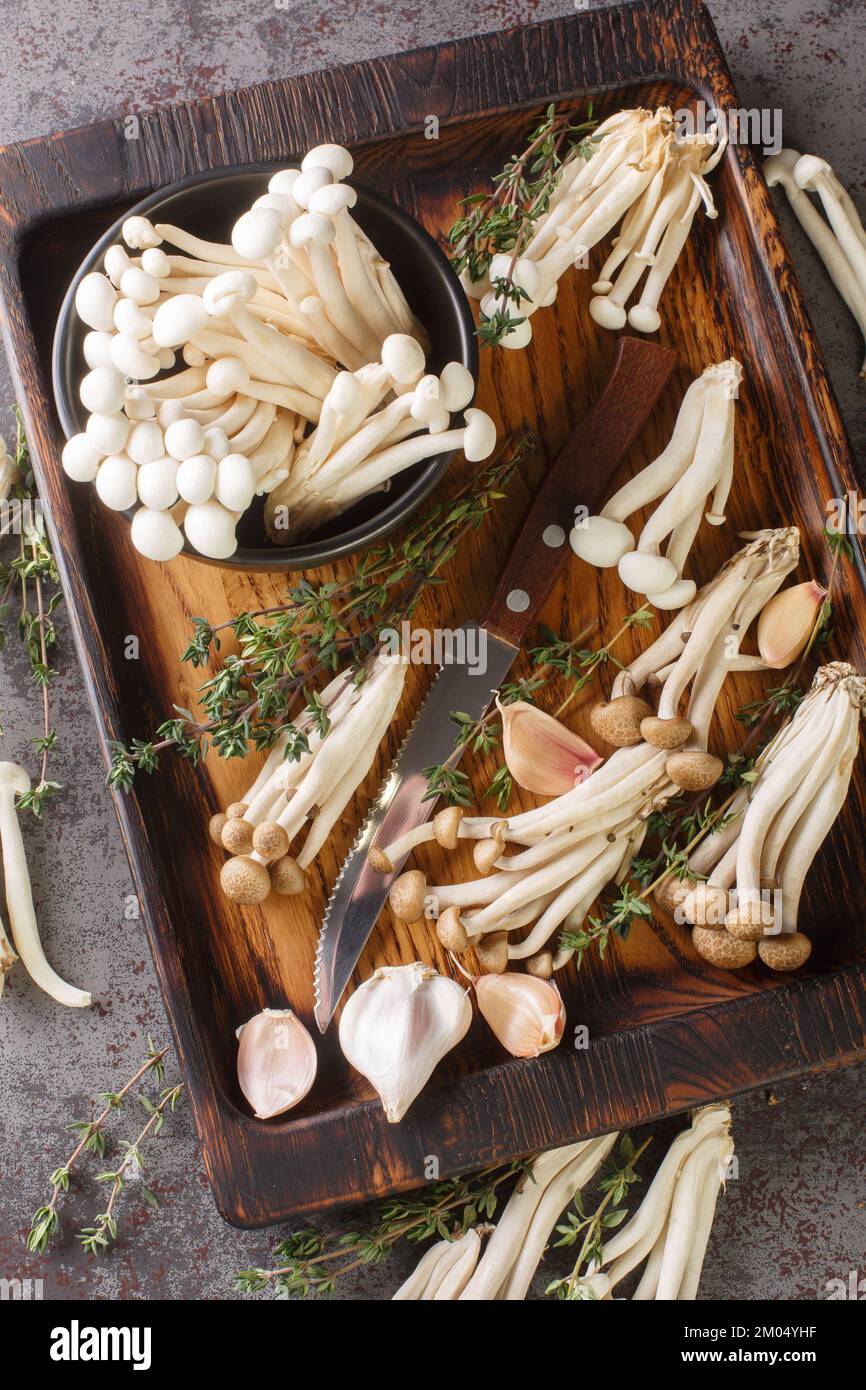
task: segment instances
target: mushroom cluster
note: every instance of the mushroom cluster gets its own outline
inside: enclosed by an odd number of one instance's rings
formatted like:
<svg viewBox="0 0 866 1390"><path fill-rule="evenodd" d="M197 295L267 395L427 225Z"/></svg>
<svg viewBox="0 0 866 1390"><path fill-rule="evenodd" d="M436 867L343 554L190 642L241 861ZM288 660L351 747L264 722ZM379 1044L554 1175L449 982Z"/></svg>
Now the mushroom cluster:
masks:
<svg viewBox="0 0 866 1390"><path fill-rule="evenodd" d="M80 398L89 415L85 430L67 441L61 461L74 481L92 482L102 502L114 510L132 510L132 542L146 557L166 561L178 554L186 539L194 550L212 559L228 559L237 548L236 524L255 499L285 485L282 505L269 508L269 530L282 543L387 484L394 473L423 457L467 443L480 459L493 449L493 424L480 412L469 413L465 431L449 431L448 411L467 407L473 392L472 376L457 363L448 364L441 377L424 377L427 336L413 315L389 267L349 213L358 195L344 180L352 172L352 156L340 146L322 145L306 154L300 169L282 169L269 180L268 190L235 224L230 245L207 241L173 225L134 215L123 224L124 244L110 246L102 270L85 274L76 291L76 311L88 328L83 350L88 371L79 385ZM395 411L397 425L326 470L330 452L381 419L371 413L410 392L410 401ZM320 439L311 465L310 427Z"/></svg>
<svg viewBox="0 0 866 1390"><path fill-rule="evenodd" d="M608 118L595 130L589 160L576 153L564 162L555 189L516 260L510 252L492 257L488 282L463 281L468 293L481 299L481 311L489 317L500 313L516 323L501 341L506 348L526 347L532 336L531 315L555 301L559 279L570 267L583 264L587 253L621 223L619 234L596 283L589 311L600 326L619 330L628 322L637 332L655 332L661 324L657 304L687 239L697 209L703 202L708 218L717 216L706 178L721 157L727 142L712 125L706 133L679 135L671 110L666 106L654 111L643 109L622 110ZM521 293L519 302L502 296L501 287L507 277ZM625 308L646 269L648 273L637 303Z"/></svg>
<svg viewBox="0 0 866 1390"><path fill-rule="evenodd" d="M797 929L799 901L808 869L844 804L858 747L860 721L866 701L866 680L847 663L835 662L819 668L810 691L793 716L760 757L755 782L739 792L723 825L696 848L688 862L688 876L662 884L661 905L693 925L693 943L701 956L720 967L737 970L758 957L773 971L797 970L811 953L811 941Z"/></svg>
<svg viewBox="0 0 866 1390"><path fill-rule="evenodd" d="M436 916L436 932L444 947L457 954L472 949L485 972L500 973L513 961L524 961L529 972L547 979L571 958L572 949L547 946L557 929L577 931L603 887L624 877L646 834L651 813L680 791L708 790L724 771L721 759L707 752L707 737L715 704L727 673L762 668L763 658L740 653L740 644L752 622L798 562L799 536L795 527L758 533L698 594L692 605L629 667L619 673L610 700L592 710L592 727L616 752L579 785L539 807L508 818L465 817L457 806L445 808L430 823L414 828L387 847L370 850L371 866L386 874L418 845L434 840L450 850L462 839L475 840L474 861L480 877L464 883L430 886L420 868L403 872L391 886L390 905L398 919L412 923L425 915ZM661 686L657 712L639 695L652 681ZM506 855L508 844L521 846L517 853ZM686 715L679 709L688 688Z"/></svg>
<svg viewBox="0 0 866 1390"><path fill-rule="evenodd" d="M571 547L580 558L601 569L617 565L623 584L644 596L658 609L676 610L691 602L697 589L694 580L683 578L683 570L703 516L711 525L721 525L733 477L735 406L743 370L735 359L712 365L686 391L670 441L662 454L616 492L598 515L578 520L570 534ZM648 519L636 542L625 520L665 494L664 499Z"/></svg>
<svg viewBox="0 0 866 1390"><path fill-rule="evenodd" d="M769 187L782 186L797 217L822 259L835 286L847 305L866 340L866 229L853 201L827 161L815 155L801 155L793 149L784 149L764 162L764 171ZM809 198L808 193L817 194L826 214L826 221ZM866 360L859 374L866 377Z"/></svg>
<svg viewBox="0 0 866 1390"><path fill-rule="evenodd" d="M386 655L378 655L361 673L341 672L319 693L319 717L309 715L279 736L254 782L241 800L210 819L210 838L233 856L222 866L220 884L228 899L248 907L262 902L271 891L288 896L304 891L304 874L324 844L331 830L370 769L378 747L394 716L405 683L406 665ZM292 842L305 825L308 833L296 858L289 853Z"/></svg>

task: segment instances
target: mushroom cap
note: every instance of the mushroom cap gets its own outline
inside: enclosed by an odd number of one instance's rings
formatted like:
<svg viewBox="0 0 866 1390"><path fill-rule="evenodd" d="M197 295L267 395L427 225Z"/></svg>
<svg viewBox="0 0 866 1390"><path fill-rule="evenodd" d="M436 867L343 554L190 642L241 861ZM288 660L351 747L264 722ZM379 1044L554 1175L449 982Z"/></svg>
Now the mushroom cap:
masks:
<svg viewBox="0 0 866 1390"><path fill-rule="evenodd" d="M122 276L131 265L131 260L125 248L118 243L109 247L103 259L104 272L116 287L119 285Z"/></svg>
<svg viewBox="0 0 866 1390"><path fill-rule="evenodd" d="M251 301L257 292L257 281L251 273L242 269L226 271L210 280L203 291L202 300L206 311L214 317L225 317L234 309Z"/></svg>
<svg viewBox="0 0 866 1390"><path fill-rule="evenodd" d="M133 517L131 527L131 537L133 544L138 551L152 560L165 562L175 557L183 549L183 535L173 518L168 511L155 511L145 507L140 507Z"/></svg>
<svg viewBox="0 0 866 1390"><path fill-rule="evenodd" d="M301 893L306 885L305 875L295 859L289 855L285 855L268 866L271 885L274 891L281 896L289 896Z"/></svg>
<svg viewBox="0 0 866 1390"><path fill-rule="evenodd" d="M769 187L773 187L780 183L784 185L793 183L794 168L801 157L798 151L788 148L783 148L779 153L766 158L763 164L763 172Z"/></svg>
<svg viewBox="0 0 866 1390"><path fill-rule="evenodd" d="M188 504L200 504L205 502L212 496L216 485L217 469L216 461L209 454L202 453L188 457L179 465L176 477L176 485L179 496Z"/></svg>
<svg viewBox="0 0 866 1390"><path fill-rule="evenodd" d="M137 478L138 497L144 506L155 511L162 511L170 509L178 499L177 479L178 463L173 459L165 457L145 464L138 469Z"/></svg>
<svg viewBox="0 0 866 1390"><path fill-rule="evenodd" d="M719 930L725 928L730 906L729 894L726 890L716 885L698 882L678 906L675 913L677 920L684 920L697 926Z"/></svg>
<svg viewBox="0 0 866 1390"><path fill-rule="evenodd" d="M637 332L648 333L657 332L660 327L661 319L657 309L640 303L633 306L628 313L628 322Z"/></svg>
<svg viewBox="0 0 866 1390"><path fill-rule="evenodd" d="M108 414L96 412L89 416L85 432L102 455L123 452L130 430L130 420L120 412Z"/></svg>
<svg viewBox="0 0 866 1390"><path fill-rule="evenodd" d="M143 250L141 258L141 268L149 275L159 280L167 278L171 275L171 264L168 256L160 247L148 247Z"/></svg>
<svg viewBox="0 0 866 1390"><path fill-rule="evenodd" d="M635 592L645 594L662 592L673 584L678 577L675 565L664 556L636 549L624 554L618 562L618 572L623 583Z"/></svg>
<svg viewBox="0 0 866 1390"><path fill-rule="evenodd" d="M86 483L94 481L97 476L102 452L94 441L88 434L81 432L71 437L64 446L61 456L63 471L74 481Z"/></svg>
<svg viewBox="0 0 866 1390"><path fill-rule="evenodd" d="M221 842L224 848L234 855L247 854L253 846L253 840L254 828L250 823L239 817L229 816L227 811L226 819L221 832Z"/></svg>
<svg viewBox="0 0 866 1390"><path fill-rule="evenodd" d="M165 432L165 452L178 462L182 461L202 452L204 448L204 429L197 420L190 418L180 418L169 425Z"/></svg>
<svg viewBox="0 0 866 1390"><path fill-rule="evenodd" d="M316 214L307 212L296 219L289 231L289 238L291 245L297 249L302 249L312 245L323 247L328 245L333 241L336 234L333 222L329 219Z"/></svg>
<svg viewBox="0 0 866 1390"><path fill-rule="evenodd" d="M90 328L102 331L111 332L114 328L114 307L118 298L117 290L105 274L94 271L85 275L77 286L75 297L75 307L78 315Z"/></svg>
<svg viewBox="0 0 866 1390"><path fill-rule="evenodd" d="M653 606L663 611L669 611L681 608L692 602L696 594L697 589L694 581L690 579L678 579L662 592L647 593L646 597Z"/></svg>
<svg viewBox="0 0 866 1390"><path fill-rule="evenodd" d="M448 411L452 413L464 410L472 401L475 391L475 381L471 372L461 362L453 361L446 364L442 370L439 379L442 389L442 400Z"/></svg>
<svg viewBox="0 0 866 1390"><path fill-rule="evenodd" d="M775 914L772 904L762 898L743 898L738 899L726 916L725 923L728 931L738 939L756 941L760 939L774 926Z"/></svg>
<svg viewBox="0 0 866 1390"><path fill-rule="evenodd" d="M224 893L232 901L243 906L252 906L261 903L271 891L271 880L267 868L249 857L240 856L226 861L220 873L220 882Z"/></svg>
<svg viewBox="0 0 866 1390"><path fill-rule="evenodd" d="M811 154L804 154L797 161L793 170L794 183L800 188L812 191L818 178L832 172L832 168L826 160Z"/></svg>
<svg viewBox="0 0 866 1390"><path fill-rule="evenodd" d="M151 334L152 321L132 299L122 298L117 301L114 309L113 318L116 329L120 332L129 333L139 342Z"/></svg>
<svg viewBox="0 0 866 1390"><path fill-rule="evenodd" d="M252 208L242 215L233 227L231 239L234 250L245 259L252 261L261 261L272 255L282 240L283 222L281 215L271 208Z"/></svg>
<svg viewBox="0 0 866 1390"><path fill-rule="evenodd" d="M549 950L543 950L525 960L526 973L537 978L549 980L553 974L553 953Z"/></svg>
<svg viewBox="0 0 866 1390"><path fill-rule="evenodd" d="M589 312L592 319L603 328L613 330L619 330L625 326L627 319L626 308L617 302L611 300L604 295L598 294L590 301Z"/></svg>
<svg viewBox="0 0 866 1390"><path fill-rule="evenodd" d="M291 196L293 187L300 175L301 171L293 167L280 170L270 178L268 185L268 192L282 197Z"/></svg>
<svg viewBox="0 0 866 1390"><path fill-rule="evenodd" d="M139 305L154 303L158 300L161 292L158 280L153 276L147 273L142 267L130 266L122 275L120 285L121 294Z"/></svg>
<svg viewBox="0 0 866 1390"><path fill-rule="evenodd" d="M101 464L95 480L95 489L102 502L112 510L124 511L134 506L138 498L137 483L137 468L133 461L125 454L109 455Z"/></svg>
<svg viewBox="0 0 866 1390"><path fill-rule="evenodd" d="M236 517L212 497L207 502L190 506L184 518L184 532L191 545L200 553L210 558L221 559L229 558L237 550Z"/></svg>
<svg viewBox="0 0 866 1390"><path fill-rule="evenodd" d="M696 881L692 878L679 878L673 874L669 874L653 891L653 898L658 907L676 917L678 910L693 889Z"/></svg>
<svg viewBox="0 0 866 1390"><path fill-rule="evenodd" d="M83 357L88 367L92 369L100 367L113 365L110 351L112 339L112 332L106 331L90 330L85 336L82 346Z"/></svg>
<svg viewBox="0 0 866 1390"><path fill-rule="evenodd" d="M122 373L110 365L103 365L93 369L83 377L79 386L79 396L84 407L90 412L113 413L121 411L125 403L126 381Z"/></svg>
<svg viewBox="0 0 866 1390"><path fill-rule="evenodd" d="M436 923L436 935L441 945L447 950L460 954L469 947L469 936L461 921L459 908L455 906L448 906L439 916Z"/></svg>
<svg viewBox="0 0 866 1390"><path fill-rule="evenodd" d="M428 423L439 415L441 411L441 385L438 377L430 373L421 377L415 385L412 395L412 403L410 407L410 413L413 419L423 423Z"/></svg>
<svg viewBox="0 0 866 1390"><path fill-rule="evenodd" d="M131 249L143 249L160 246L162 240L151 221L142 215L134 215L127 218L122 225L121 232L123 239Z"/></svg>
<svg viewBox="0 0 866 1390"><path fill-rule="evenodd" d="M143 465L164 457L166 452L162 428L156 420L145 420L133 424L126 442L126 453L137 465Z"/></svg>
<svg viewBox="0 0 866 1390"><path fill-rule="evenodd" d="M317 191L334 181L330 170L322 165L310 166L306 171L302 171L292 186L292 196L300 208L308 210L310 200Z"/></svg>
<svg viewBox="0 0 866 1390"><path fill-rule="evenodd" d="M13 761L0 761L0 786L8 787L18 796L24 795L30 790L31 780L25 769Z"/></svg>
<svg viewBox="0 0 866 1390"><path fill-rule="evenodd" d="M256 826L253 832L252 841L253 849L263 858L269 860L276 860L285 856L288 852L290 840L287 833L283 827L274 821L265 821Z"/></svg>
<svg viewBox="0 0 866 1390"><path fill-rule="evenodd" d="M241 801L242 802L230 803L226 809L226 814L229 819L235 818L240 819L244 817L249 808L248 803Z"/></svg>
<svg viewBox="0 0 866 1390"><path fill-rule="evenodd" d="M206 387L213 395L225 398L234 393L244 393L250 382L250 371L240 358L228 356L211 362L206 372Z"/></svg>
<svg viewBox="0 0 866 1390"><path fill-rule="evenodd" d="M357 191L344 183L334 183L316 190L309 199L308 207L310 212L315 214L333 218L355 205L357 201Z"/></svg>
<svg viewBox="0 0 866 1390"><path fill-rule="evenodd" d="M230 452L230 442L225 430L218 426L212 426L204 430L204 451L209 457L218 462Z"/></svg>
<svg viewBox="0 0 866 1390"><path fill-rule="evenodd" d="M593 729L604 741L616 747L634 746L642 741L641 722L652 715L653 711L646 701L635 695L620 695L611 700L598 703L590 711L590 722Z"/></svg>
<svg viewBox="0 0 866 1390"><path fill-rule="evenodd" d="M587 517L572 528L569 537L571 548L578 557L598 568L608 568L617 565L622 557L634 549L635 541L631 531L622 522L599 515Z"/></svg>
<svg viewBox="0 0 866 1390"><path fill-rule="evenodd" d="M503 854L503 840L496 835L488 838L476 840L473 850L473 860L476 868L483 877L489 874L497 861Z"/></svg>
<svg viewBox="0 0 866 1390"><path fill-rule="evenodd" d="M228 818L224 812L218 812L211 817L209 822L208 831L209 836L212 842L222 847L222 830Z"/></svg>
<svg viewBox="0 0 866 1390"><path fill-rule="evenodd" d="M641 721L640 732L644 741L659 749L671 749L679 747L689 738L692 732L691 722L687 718L678 715L670 718L663 718L651 714Z"/></svg>
<svg viewBox="0 0 866 1390"><path fill-rule="evenodd" d="M125 376L138 380L149 380L158 374L161 365L158 357L145 351L132 333L118 332L111 339L109 351L112 364Z"/></svg>
<svg viewBox="0 0 866 1390"><path fill-rule="evenodd" d="M532 339L533 329L530 319L527 315L521 321L514 324L500 340L500 345L510 350L520 350L526 347Z"/></svg>
<svg viewBox="0 0 866 1390"><path fill-rule="evenodd" d="M156 414L156 404L144 391L139 385L131 384L126 386L125 390L124 413L133 421L144 421L153 419Z"/></svg>
<svg viewBox="0 0 866 1390"><path fill-rule="evenodd" d="M256 489L256 476L252 463L245 455L238 453L230 453L220 460L217 466L217 474L215 494L218 502L229 512L244 512L251 504Z"/></svg>
<svg viewBox="0 0 866 1390"><path fill-rule="evenodd" d="M434 817L432 826L435 838L438 844L445 849L452 850L457 847L460 826L463 816L463 809L458 806L448 806L439 811Z"/></svg>
<svg viewBox="0 0 866 1390"><path fill-rule="evenodd" d="M345 414L362 408L364 403L365 395L362 385L351 372L341 371L336 375L327 396L328 405L339 415Z"/></svg>
<svg viewBox="0 0 866 1390"><path fill-rule="evenodd" d="M304 173L316 168L322 168L327 169L335 180L341 180L350 176L353 170L353 159L349 151L343 146L332 143L323 143L309 150L302 161L301 168Z"/></svg>
<svg viewBox="0 0 866 1390"><path fill-rule="evenodd" d="M425 874L420 870L414 869L403 873L396 879L389 892L389 903L396 917L403 922L412 923L423 917L427 883Z"/></svg>
<svg viewBox="0 0 866 1390"><path fill-rule="evenodd" d="M464 413L465 427L463 434L462 450L467 461L472 462L480 461L488 457L494 450L497 436L496 425L490 416L483 411L469 407Z"/></svg>
<svg viewBox="0 0 866 1390"><path fill-rule="evenodd" d="M725 930L717 930L696 926L692 933L692 940L699 955L709 962L723 969L739 969L751 963L757 955L757 948L754 942L738 940Z"/></svg>
<svg viewBox="0 0 866 1390"><path fill-rule="evenodd" d="M501 974L506 970L508 963L508 938L506 932L496 932L482 936L478 941L472 943L478 961L484 974Z"/></svg>
<svg viewBox="0 0 866 1390"><path fill-rule="evenodd" d="M173 347L181 345L204 328L211 318L201 296L186 293L177 295L161 304L155 314L152 325L152 335L156 343L163 347Z"/></svg>
<svg viewBox="0 0 866 1390"><path fill-rule="evenodd" d="M759 943L757 949L761 960L770 968L777 971L786 971L798 969L807 961L811 953L812 947L810 939L801 933L796 932L763 938Z"/></svg>
<svg viewBox="0 0 866 1390"><path fill-rule="evenodd" d="M724 765L721 759L709 753L698 750L680 750L671 754L665 765L665 771L670 780L684 791L702 791L716 784L724 771Z"/></svg>
<svg viewBox="0 0 866 1390"><path fill-rule="evenodd" d="M394 866L388 856L380 849L374 845L369 851L367 856L370 867L374 872L382 874L389 874L394 872Z"/></svg>
<svg viewBox="0 0 866 1390"><path fill-rule="evenodd" d="M423 374L425 364L425 354L416 339L406 334L393 334L384 339L381 349L381 361L389 375L400 384L412 384Z"/></svg>

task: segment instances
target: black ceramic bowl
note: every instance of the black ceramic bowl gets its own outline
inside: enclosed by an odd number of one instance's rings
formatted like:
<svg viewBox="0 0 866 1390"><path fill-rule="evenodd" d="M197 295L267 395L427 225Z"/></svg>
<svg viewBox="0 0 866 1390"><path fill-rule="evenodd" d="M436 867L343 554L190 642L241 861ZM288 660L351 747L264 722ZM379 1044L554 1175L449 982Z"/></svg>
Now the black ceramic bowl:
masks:
<svg viewBox="0 0 866 1390"><path fill-rule="evenodd" d="M59 416L67 438L85 428L87 414L79 399L78 386L84 371L83 340L88 330L75 313L74 298L79 281L91 270L100 269L107 247L121 240L121 225L130 214L146 214L154 220L171 222L207 239L229 241L233 223L266 190L268 179L282 164L237 167L195 176L155 192L124 213L92 248L72 281L61 308L53 346L53 386ZM424 325L432 342L426 370L438 373L447 361L458 360L477 378L478 360L471 313L464 293L445 256L425 230L398 207L375 192L351 180L359 195L353 215L392 267L416 316ZM299 570L325 564L362 550L386 536L409 517L433 489L448 467L452 453L431 458L393 478L390 489L365 499L299 544L281 547L271 544L264 535L263 500L257 498L238 526L239 547L227 561L210 561L185 544L184 552L200 560L242 570Z"/></svg>

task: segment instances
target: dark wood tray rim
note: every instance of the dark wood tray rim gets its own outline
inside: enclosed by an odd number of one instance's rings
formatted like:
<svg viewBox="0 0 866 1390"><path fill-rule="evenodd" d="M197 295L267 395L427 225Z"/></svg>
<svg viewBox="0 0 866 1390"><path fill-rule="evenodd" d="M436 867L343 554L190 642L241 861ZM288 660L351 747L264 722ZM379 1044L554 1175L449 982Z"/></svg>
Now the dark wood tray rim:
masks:
<svg viewBox="0 0 866 1390"><path fill-rule="evenodd" d="M593 1041L585 1053L561 1054L557 1077L545 1063L506 1063L421 1097L400 1126L388 1126L377 1104L344 1105L318 1116L270 1127L241 1114L215 1086L196 1026L171 917L156 874L147 826L135 796L117 799L118 818L147 922L148 936L193 1106L218 1207L228 1221L252 1228L287 1217L422 1183L426 1154L437 1153L443 1174L462 1171L542 1147L667 1115L710 1100L866 1055L866 965L856 964L820 977L795 982ZM72 629L104 755L122 727L109 663L82 574L59 540L76 533L69 496L58 473L44 462L57 454L62 439L37 354L19 274L21 247L29 232L52 216L139 199L154 186L147 150L168 149L174 179L241 160L291 159L298 152L292 138L303 112L304 139L367 143L421 128L433 113L444 123L652 78L671 78L717 107L739 106L708 12L697 0L639 0L631 3L254 87L217 98L174 105L140 117L142 139L126 141L122 118L0 150L4 205L0 227L0 292L4 306L3 331L67 599ZM783 256L781 267L764 266L768 291L780 302L797 329L788 345L792 377L807 402L829 475L842 494L856 486L850 448L789 260ZM753 214L776 226L769 195L749 150L739 146L726 156L747 186ZM728 1033L759 1040L760 1070L724 1047ZM333 1171L326 1177L315 1169L317 1149L326 1130ZM556 1105L557 1083L573 1086L567 1116ZM447 1132L437 1129L440 1101L448 1113ZM254 149L245 148L248 128L262 135ZM857 545L857 572L866 588L866 567ZM690 66L699 52L708 67L700 75ZM689 1057L689 1076L679 1068L685 1052Z"/></svg>

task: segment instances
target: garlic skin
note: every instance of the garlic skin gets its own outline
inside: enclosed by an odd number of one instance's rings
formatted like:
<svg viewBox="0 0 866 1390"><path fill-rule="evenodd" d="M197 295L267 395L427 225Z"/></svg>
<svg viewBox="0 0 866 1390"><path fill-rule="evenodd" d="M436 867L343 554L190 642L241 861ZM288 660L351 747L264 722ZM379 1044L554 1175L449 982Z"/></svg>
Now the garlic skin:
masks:
<svg viewBox="0 0 866 1390"><path fill-rule="evenodd" d="M768 669L783 669L799 657L807 644L827 592L817 581L811 580L782 590L772 597L761 612L757 629L757 642L760 655Z"/></svg>
<svg viewBox="0 0 866 1390"><path fill-rule="evenodd" d="M292 1010L277 1010L265 1009L238 1030L239 1044L237 1070L239 1085L258 1119L269 1119L284 1113L299 1103L311 1089L317 1072L317 1053L311 1035Z"/></svg>
<svg viewBox="0 0 866 1390"><path fill-rule="evenodd" d="M346 1059L373 1085L380 1097L389 1123L399 1122L423 1088L440 1059L463 1039L471 1024L472 1008L468 993L452 979L441 975L427 964L416 962L402 966L379 968L349 999L340 1018L339 1041Z"/></svg>
<svg viewBox="0 0 866 1390"><path fill-rule="evenodd" d="M602 759L591 746L549 714L522 700L503 705L497 698L497 707L502 718L502 736L505 761L515 782L524 789L537 794L557 796L571 790L580 783L601 763Z"/></svg>
<svg viewBox="0 0 866 1390"><path fill-rule="evenodd" d="M564 1003L556 986L550 981L526 974L505 973L481 976L473 981L479 1009L499 1041L515 1057L536 1057L556 1047L561 1040L566 1016Z"/></svg>

